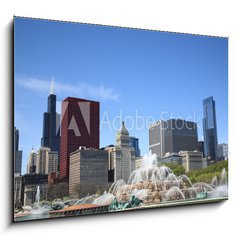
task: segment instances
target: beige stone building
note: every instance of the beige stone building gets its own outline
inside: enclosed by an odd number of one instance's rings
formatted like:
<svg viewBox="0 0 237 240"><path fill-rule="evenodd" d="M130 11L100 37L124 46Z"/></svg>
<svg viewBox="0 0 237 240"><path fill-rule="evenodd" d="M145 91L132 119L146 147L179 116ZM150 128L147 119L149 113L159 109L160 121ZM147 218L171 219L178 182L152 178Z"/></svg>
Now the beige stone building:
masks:
<svg viewBox="0 0 237 240"><path fill-rule="evenodd" d="M108 183L108 152L104 150L93 149L80 147L79 149L75 151L70 154L69 177L69 195L74 196L78 195L78 189L84 187L88 187L88 193L101 189L105 189Z"/></svg>
<svg viewBox="0 0 237 240"><path fill-rule="evenodd" d="M116 181L122 179L126 181L127 182L131 173L136 169L135 162L135 149L132 147L130 147L130 139L128 131L125 126L124 122L122 122L122 126L121 130L117 132L116 139L116 145L114 146L109 146L104 149L108 151L109 163L109 174L112 175L110 179L111 182Z"/></svg>
<svg viewBox="0 0 237 240"><path fill-rule="evenodd" d="M50 151L50 148L42 147L38 150L38 151L36 155L36 172L37 174L44 173L42 174L57 173L58 171L58 152L54 151Z"/></svg>
<svg viewBox="0 0 237 240"><path fill-rule="evenodd" d="M143 157L139 157L135 159L135 168L137 169L141 168L141 164L142 164Z"/></svg>
<svg viewBox="0 0 237 240"><path fill-rule="evenodd" d="M46 158L46 172L47 174L52 173L57 173L58 171L58 152L54 151L49 151L48 153L47 151Z"/></svg>
<svg viewBox="0 0 237 240"><path fill-rule="evenodd" d="M201 168L205 167L205 159L203 159L203 154L202 152L194 151L180 151L179 154L180 155L182 159L182 163L187 173L188 172L194 170L203 169Z"/></svg>

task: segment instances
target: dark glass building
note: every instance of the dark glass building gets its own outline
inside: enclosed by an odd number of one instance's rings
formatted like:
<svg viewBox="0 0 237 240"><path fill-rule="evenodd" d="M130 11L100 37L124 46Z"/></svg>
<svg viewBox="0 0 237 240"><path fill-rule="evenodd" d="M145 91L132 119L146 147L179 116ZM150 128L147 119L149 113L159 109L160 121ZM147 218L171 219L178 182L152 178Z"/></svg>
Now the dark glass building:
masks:
<svg viewBox="0 0 237 240"><path fill-rule="evenodd" d="M205 156L208 160L212 160L216 161L217 159L217 147L218 143L217 136L216 115L215 100L214 102L213 97L210 97L203 100L203 116L204 114L203 123L204 145L204 152Z"/></svg>
<svg viewBox="0 0 237 240"><path fill-rule="evenodd" d="M19 173L21 176L22 160L22 152L23 151L19 150L19 130L14 127L14 173Z"/></svg>
<svg viewBox="0 0 237 240"><path fill-rule="evenodd" d="M68 97L62 103L62 111L61 134L60 162L60 178L68 182L69 174L69 163L70 153L76 151L80 146L88 148L92 148L99 149L99 102L76 98Z"/></svg>
<svg viewBox="0 0 237 240"><path fill-rule="evenodd" d="M203 141L199 141L198 144L198 151L203 153L203 157L205 157L204 150L204 142Z"/></svg>
<svg viewBox="0 0 237 240"><path fill-rule="evenodd" d="M140 157L139 141L139 139L135 137L132 137L131 135L130 140L130 147L134 147L135 149L135 157Z"/></svg>
<svg viewBox="0 0 237 240"><path fill-rule="evenodd" d="M60 152L60 115L56 113L56 95L51 93L48 97L48 107L47 112L44 113L43 118L43 132L41 140L41 146L50 148L51 151L55 151Z"/></svg>
<svg viewBox="0 0 237 240"><path fill-rule="evenodd" d="M165 121L161 120L149 127L149 149L153 152L151 153L156 153L159 158L164 156L167 153L177 153L180 151L193 151L198 150L197 124L195 122L187 121L180 119L171 119Z"/></svg>

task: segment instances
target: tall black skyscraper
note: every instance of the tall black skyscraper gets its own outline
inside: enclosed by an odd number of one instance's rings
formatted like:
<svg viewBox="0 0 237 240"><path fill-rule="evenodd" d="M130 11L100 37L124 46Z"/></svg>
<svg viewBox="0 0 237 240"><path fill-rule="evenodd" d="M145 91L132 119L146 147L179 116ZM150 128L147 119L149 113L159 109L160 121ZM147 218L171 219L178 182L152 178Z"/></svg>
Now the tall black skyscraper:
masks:
<svg viewBox="0 0 237 240"><path fill-rule="evenodd" d="M54 81L52 81L51 85L50 94L48 97L48 106L47 110L48 111L43 114L43 132L41 140L41 146L44 147L48 147L52 150L50 151L55 151L60 152L60 116L56 111L56 96L54 93Z"/></svg>
<svg viewBox="0 0 237 240"><path fill-rule="evenodd" d="M205 157L210 160L216 160L217 158L217 147L218 143L217 136L216 117L216 113L215 102L212 97L210 97L203 100L203 116L204 114L203 123L204 143L204 149Z"/></svg>
<svg viewBox="0 0 237 240"><path fill-rule="evenodd" d="M14 171L15 173L19 173L21 176L22 160L22 152L23 151L19 150L19 130L14 127Z"/></svg>

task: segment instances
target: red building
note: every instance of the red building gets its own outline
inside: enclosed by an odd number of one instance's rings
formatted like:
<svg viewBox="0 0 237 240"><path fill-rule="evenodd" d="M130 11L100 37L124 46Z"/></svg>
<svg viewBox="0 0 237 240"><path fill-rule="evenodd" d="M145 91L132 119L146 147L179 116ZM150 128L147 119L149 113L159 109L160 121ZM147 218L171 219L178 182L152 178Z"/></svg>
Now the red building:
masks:
<svg viewBox="0 0 237 240"><path fill-rule="evenodd" d="M81 146L84 146L88 148L92 148L99 149L99 102L76 98L68 97L62 103L62 111L61 134L60 157L60 178L67 181L69 177L69 154L76 150Z"/></svg>

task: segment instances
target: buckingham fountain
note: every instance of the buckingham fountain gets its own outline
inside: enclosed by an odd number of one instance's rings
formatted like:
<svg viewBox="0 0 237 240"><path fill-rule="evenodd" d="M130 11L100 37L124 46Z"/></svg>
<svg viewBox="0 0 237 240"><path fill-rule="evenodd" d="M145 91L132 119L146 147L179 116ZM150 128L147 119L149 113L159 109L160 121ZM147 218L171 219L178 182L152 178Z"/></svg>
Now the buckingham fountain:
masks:
<svg viewBox="0 0 237 240"><path fill-rule="evenodd" d="M168 166L158 166L157 155L150 153L144 156L141 164L141 168L134 170L131 174L127 183L122 179L117 181L112 184L108 192L98 198L100 199L99 203L103 205L103 200L108 198L113 199L111 203L110 210L123 210L127 208L140 206L144 207L152 205L167 204L171 203L176 204L179 202L183 202L192 201L222 197L225 198L228 196L228 188L226 170L223 169L219 183L216 182L216 185L201 182L193 184L187 176L185 175L176 176ZM129 204L130 202L134 203L135 198L141 201L135 201L138 204ZM94 202L98 201L96 198Z"/></svg>
<svg viewBox="0 0 237 240"><path fill-rule="evenodd" d="M122 179L115 181L111 186L108 191L99 196L98 194L92 194L80 199L70 199L64 202L56 202L49 207L45 207L40 206L40 191L38 186L36 193L34 207L24 219L25 220L52 217L59 217L100 213L119 211L134 209L154 207L171 206L188 204L192 204L205 201L209 202L227 199L228 195L228 187L227 174L225 169L223 169L220 178L214 177L211 182L211 184L203 183L205 182L192 183L189 178L185 175L176 176L168 166L158 166L157 155L150 152L143 157L140 168L133 171L130 176L127 182ZM20 218L17 220L23 220Z"/></svg>
<svg viewBox="0 0 237 240"><path fill-rule="evenodd" d="M141 164L141 168L135 170L131 173L127 182L122 179L115 181L111 186L108 191L99 196L97 194L89 195L76 201L72 200L70 206L66 206L61 210L51 211L50 215L54 217L80 215L128 210L133 209L156 207L171 206L189 204L193 204L199 202L209 202L227 199L228 195L228 186L226 170L222 170L221 176L219 182L217 177L213 178L212 183L208 184L203 182L192 183L189 178L185 175L176 176L168 166L158 166L157 155L150 152L144 156ZM66 204L70 203L68 200Z"/></svg>

